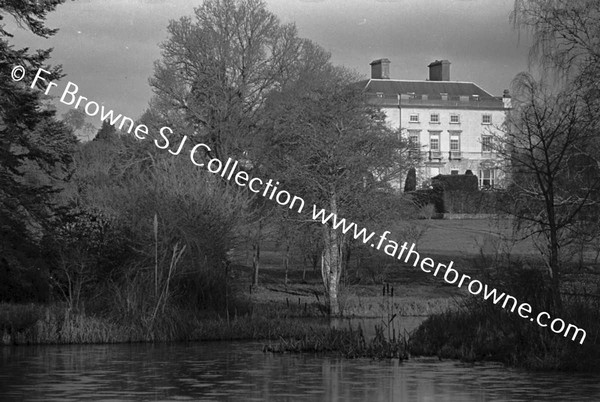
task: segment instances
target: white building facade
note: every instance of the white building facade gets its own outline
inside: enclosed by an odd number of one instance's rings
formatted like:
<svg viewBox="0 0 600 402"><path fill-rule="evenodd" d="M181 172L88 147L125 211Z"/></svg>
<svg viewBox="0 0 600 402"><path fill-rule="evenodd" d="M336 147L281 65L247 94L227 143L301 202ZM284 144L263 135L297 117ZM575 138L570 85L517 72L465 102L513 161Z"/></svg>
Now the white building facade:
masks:
<svg viewBox="0 0 600 402"><path fill-rule="evenodd" d="M464 174L468 170L478 177L480 189L501 188L506 184L502 168L505 161L493 151L491 144L494 135L502 134L506 113L510 106L510 97L507 90L502 97L495 97L474 83L450 81L450 62L446 60L436 61L429 65L429 80L394 80L389 78L389 59L381 59L371 62L371 79L361 83L371 102L380 106L386 114L388 123L393 128L399 128L411 146L411 152L419 156L420 161L417 169L417 179L418 187L427 187L431 178L440 174ZM402 188L403 182L399 182L398 187Z"/></svg>

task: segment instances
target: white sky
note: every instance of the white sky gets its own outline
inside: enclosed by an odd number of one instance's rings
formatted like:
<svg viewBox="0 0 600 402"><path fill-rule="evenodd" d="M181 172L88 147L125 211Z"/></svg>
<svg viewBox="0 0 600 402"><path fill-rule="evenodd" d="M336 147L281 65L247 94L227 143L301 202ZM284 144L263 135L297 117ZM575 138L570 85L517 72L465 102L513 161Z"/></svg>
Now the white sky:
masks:
<svg viewBox="0 0 600 402"><path fill-rule="evenodd" d="M370 74L370 61L387 56L391 61L390 77L401 79L426 79L428 71L426 66L435 59L451 60L451 80L475 82L493 94L500 95L517 73L527 69L528 37L522 33L520 39L508 20L514 0L267 0L268 7L284 22L295 22L301 36L311 39L331 52L335 63L355 69L366 77ZM158 44L165 40L167 21L192 14L193 9L201 0L77 0L60 6L48 19L48 27L61 29L54 37L44 40L18 28L7 18L7 30L15 33L13 44L35 48L54 47L52 63L62 64L67 80L78 84L81 94L108 107L133 118L140 116L152 95L148 80L153 71L153 62L161 57ZM69 109L65 105L59 105L61 113ZM98 127L100 122L89 120Z"/></svg>

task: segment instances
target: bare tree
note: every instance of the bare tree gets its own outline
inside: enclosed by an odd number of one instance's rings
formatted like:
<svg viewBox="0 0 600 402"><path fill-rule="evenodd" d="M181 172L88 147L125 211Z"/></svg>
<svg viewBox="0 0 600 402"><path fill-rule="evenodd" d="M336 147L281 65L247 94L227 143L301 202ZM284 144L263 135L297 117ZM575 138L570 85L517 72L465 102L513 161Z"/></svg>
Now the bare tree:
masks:
<svg viewBox="0 0 600 402"><path fill-rule="evenodd" d="M169 38L162 46L162 60L156 63L154 76L150 81L157 97L173 111L184 118L190 126L213 150L217 158L241 157L251 146L257 113L270 91L281 86L292 73L302 42L297 36L294 24L282 25L276 16L267 10L263 0L206 0L194 11L194 18L184 17L177 21L171 21L168 27Z"/></svg>
<svg viewBox="0 0 600 402"><path fill-rule="evenodd" d="M302 58L312 60L318 68L317 47L308 41L299 39L294 24L282 24L275 15L268 11L263 0L205 0L194 12L194 16L171 21L168 27L169 38L162 46L162 59L155 64L155 72L150 82L156 94L142 120L150 122L149 126L159 128L165 124L177 131L172 136L181 140L184 134L210 146L214 157L225 160L229 157L244 161L254 176L263 176L263 160L269 157L268 150L263 150L256 130L264 116L264 103L269 93L280 88L297 75L303 65ZM246 217L253 251L253 286L258 284L261 242L265 238L266 220L275 205L256 195L249 204L251 211Z"/></svg>
<svg viewBox="0 0 600 402"><path fill-rule="evenodd" d="M532 34L533 42L530 52L530 63L539 65L544 72L551 72L565 87L576 88L586 97L588 102L600 102L600 2L593 0L515 0L511 19L516 29L525 30ZM595 106L591 111L597 116L600 108Z"/></svg>
<svg viewBox="0 0 600 402"><path fill-rule="evenodd" d="M515 203L508 212L515 216L520 230L524 231L525 235L543 239L542 251L551 277L555 302L560 306L560 280L561 250L570 240L580 221L586 219L585 215L600 199L600 177L598 168L597 123L584 96L578 90L562 91L553 91L542 81L536 81L530 74L522 73L515 78L514 109L508 114L505 132L494 137L494 146L510 163L512 181L510 192Z"/></svg>
<svg viewBox="0 0 600 402"><path fill-rule="evenodd" d="M307 201L306 215L297 219L313 220L311 203L350 222L368 215L365 211L371 208L376 209L377 199L389 190L389 181L397 176L403 168L403 159L399 152L403 143L397 134L385 124L385 115L379 110L368 105L360 88L351 85L358 80L355 75L324 62L318 69L310 68L297 80L271 96L267 106L273 117L265 122L265 141L271 153L270 168L287 189L292 190ZM335 316L340 314L338 293L343 264L342 252L346 235L330 221L321 227L322 249L322 276L330 314Z"/></svg>

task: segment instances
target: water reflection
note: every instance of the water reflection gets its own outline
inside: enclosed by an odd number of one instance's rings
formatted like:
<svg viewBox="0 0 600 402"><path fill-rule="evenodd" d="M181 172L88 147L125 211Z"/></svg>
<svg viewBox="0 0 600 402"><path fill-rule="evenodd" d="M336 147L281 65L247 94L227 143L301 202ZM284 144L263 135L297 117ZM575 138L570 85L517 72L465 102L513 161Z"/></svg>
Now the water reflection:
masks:
<svg viewBox="0 0 600 402"><path fill-rule="evenodd" d="M600 386L596 375L537 374L505 369L497 365L469 365L452 362L440 362L434 359L418 359L405 362L391 361L350 360L302 355L282 355L262 354L260 343L241 343L215 342L190 344L55 346L45 346L1 348L0 387L0 400L54 401L85 400L233 400L256 401L268 400L399 401L583 400L600 400Z"/></svg>

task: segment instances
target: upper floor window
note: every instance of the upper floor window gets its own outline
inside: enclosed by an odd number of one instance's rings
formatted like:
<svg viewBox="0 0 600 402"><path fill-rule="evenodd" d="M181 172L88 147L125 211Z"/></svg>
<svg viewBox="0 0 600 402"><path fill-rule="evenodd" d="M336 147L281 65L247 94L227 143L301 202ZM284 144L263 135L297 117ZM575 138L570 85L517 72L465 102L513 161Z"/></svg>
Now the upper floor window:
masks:
<svg viewBox="0 0 600 402"><path fill-rule="evenodd" d="M409 122L412 123L418 123L419 121L419 115L417 114L410 114L409 118Z"/></svg>
<svg viewBox="0 0 600 402"><path fill-rule="evenodd" d="M376 92L376 96L379 98L383 98L384 94L383 92Z"/></svg>
<svg viewBox="0 0 600 402"><path fill-rule="evenodd" d="M451 114L450 117L450 123L453 124L460 124L460 115L458 114Z"/></svg>
<svg viewBox="0 0 600 402"><path fill-rule="evenodd" d="M492 124L492 115L490 114L483 114L482 117L482 124Z"/></svg>
<svg viewBox="0 0 600 402"><path fill-rule="evenodd" d="M482 139L482 152L491 152L492 150L492 137L490 136L483 136Z"/></svg>
<svg viewBox="0 0 600 402"><path fill-rule="evenodd" d="M430 114L430 123L437 124L441 123L440 122L440 117L438 113L434 113Z"/></svg>

